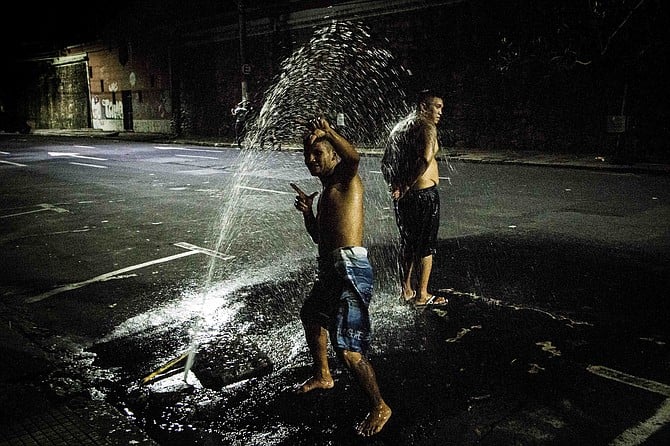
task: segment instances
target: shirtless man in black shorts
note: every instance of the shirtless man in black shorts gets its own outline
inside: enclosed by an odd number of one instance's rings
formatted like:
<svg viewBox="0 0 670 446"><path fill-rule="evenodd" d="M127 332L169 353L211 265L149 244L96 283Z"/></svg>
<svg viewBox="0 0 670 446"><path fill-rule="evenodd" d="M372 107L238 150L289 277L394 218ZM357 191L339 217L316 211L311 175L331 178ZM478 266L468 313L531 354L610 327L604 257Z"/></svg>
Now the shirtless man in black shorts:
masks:
<svg viewBox="0 0 670 446"><path fill-rule="evenodd" d="M314 361L313 375L297 388L297 393L306 393L316 389L329 389L335 386L328 364L327 349L328 336L338 356L355 377L367 396L370 404L369 414L355 427L359 435L370 436L379 432L391 416L391 410L381 396L372 366L364 355L370 345L371 327L368 310L373 290L373 271L367 257L367 250L362 245L364 221L363 197L364 187L358 172L360 156L353 146L333 129L325 119L318 118L311 122L311 133L304 139L304 161L312 176L319 177L323 187L315 215L312 208L317 192L308 195L295 184L290 184L296 192L295 206L303 215L306 230L318 247L319 276L301 310L301 317L309 349Z"/></svg>
<svg viewBox="0 0 670 446"><path fill-rule="evenodd" d="M439 183L439 172L436 157L439 150L436 126L442 116L443 101L437 94L425 90L418 98L416 109L404 124L404 128L393 130L398 134L392 135L393 147L389 146L382 161L382 170L388 183L393 201L396 220L400 235L401 277L402 295L406 302L414 301L416 306L437 305L444 305L447 299L431 295L428 288L436 247L440 213L440 202L437 187Z"/></svg>

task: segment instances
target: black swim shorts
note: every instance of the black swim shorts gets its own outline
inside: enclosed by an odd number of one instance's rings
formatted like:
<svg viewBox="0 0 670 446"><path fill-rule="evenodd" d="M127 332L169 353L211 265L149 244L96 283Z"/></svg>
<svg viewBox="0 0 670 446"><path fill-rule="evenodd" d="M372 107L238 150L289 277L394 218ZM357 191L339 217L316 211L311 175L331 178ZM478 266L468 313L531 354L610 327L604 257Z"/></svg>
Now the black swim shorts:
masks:
<svg viewBox="0 0 670 446"><path fill-rule="evenodd" d="M422 258L436 253L440 213L440 197L436 186L423 189L408 191L401 199L394 202L395 215L400 234L401 247L404 252L412 252Z"/></svg>

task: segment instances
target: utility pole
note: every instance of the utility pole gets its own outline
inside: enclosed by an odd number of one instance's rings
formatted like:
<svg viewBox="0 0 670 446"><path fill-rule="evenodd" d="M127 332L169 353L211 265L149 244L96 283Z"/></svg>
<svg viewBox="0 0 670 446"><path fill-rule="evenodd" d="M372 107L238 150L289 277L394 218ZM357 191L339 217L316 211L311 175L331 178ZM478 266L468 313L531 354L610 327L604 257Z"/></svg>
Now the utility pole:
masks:
<svg viewBox="0 0 670 446"><path fill-rule="evenodd" d="M244 0L238 0L237 3L238 7L239 27L239 53L240 57L241 83L241 87L242 101L248 101L248 93L247 89L248 83L248 76L250 72L250 67L247 62L246 49L246 24L244 6Z"/></svg>

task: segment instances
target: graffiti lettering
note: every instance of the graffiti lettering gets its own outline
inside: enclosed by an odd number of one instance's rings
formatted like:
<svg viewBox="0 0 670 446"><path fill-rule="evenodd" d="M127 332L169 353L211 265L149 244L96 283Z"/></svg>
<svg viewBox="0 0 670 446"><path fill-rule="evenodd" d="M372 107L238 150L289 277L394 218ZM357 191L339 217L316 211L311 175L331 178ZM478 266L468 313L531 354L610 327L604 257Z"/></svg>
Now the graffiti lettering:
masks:
<svg viewBox="0 0 670 446"><path fill-rule="evenodd" d="M112 103L112 101L108 99L102 99L102 108L104 116L101 117L104 119L123 119L123 106L121 102Z"/></svg>

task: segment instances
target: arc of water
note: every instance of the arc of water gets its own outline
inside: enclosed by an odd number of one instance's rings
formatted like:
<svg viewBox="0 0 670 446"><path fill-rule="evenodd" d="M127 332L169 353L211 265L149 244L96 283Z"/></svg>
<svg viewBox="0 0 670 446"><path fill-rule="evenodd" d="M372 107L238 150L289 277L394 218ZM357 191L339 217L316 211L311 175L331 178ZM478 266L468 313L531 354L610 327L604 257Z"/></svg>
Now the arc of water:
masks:
<svg viewBox="0 0 670 446"><path fill-rule="evenodd" d="M397 64L388 50L378 48L367 28L360 23L334 21L332 24L316 30L311 40L296 51L282 63L281 73L274 84L265 93L257 118L247 124L247 132L242 145L240 166L232 181L241 182L248 181L252 175L246 175L254 169L263 142L268 134L285 142L295 141L301 138L306 123L315 116L324 115L334 122L334 114L346 115L346 128L337 129L355 143L377 144L378 135L388 136L390 124L406 114L405 96L401 78L408 73ZM232 233L239 218L238 205L246 188L237 186L225 189L231 193L221 214L218 239L214 251L226 254L234 240ZM193 331L185 372L184 380L193 364L198 345L196 334L201 329L199 320ZM205 288L209 287L218 263L216 258L211 258ZM206 296L203 292L203 308Z"/></svg>

